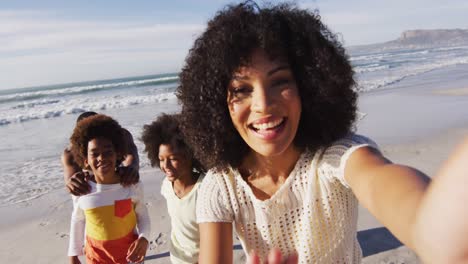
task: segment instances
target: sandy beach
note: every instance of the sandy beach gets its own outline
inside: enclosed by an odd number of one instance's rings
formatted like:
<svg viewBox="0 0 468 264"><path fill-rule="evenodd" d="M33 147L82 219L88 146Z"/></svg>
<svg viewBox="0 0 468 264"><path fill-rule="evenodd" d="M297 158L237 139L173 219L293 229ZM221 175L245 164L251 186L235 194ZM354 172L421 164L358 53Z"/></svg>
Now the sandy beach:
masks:
<svg viewBox="0 0 468 264"><path fill-rule="evenodd" d="M405 164L416 167L430 176L434 175L441 164L457 143L468 134L468 118L461 105L468 106L467 89L460 89L459 84L436 83L431 87L415 85L414 80L407 80L393 90L364 94L360 99L360 110L367 115L357 126L357 132L368 136L376 141L385 155L396 163ZM2 263L44 263L51 264L68 262L66 255L69 236L69 221L72 208L71 199L63 187L30 201L0 207L0 258ZM170 222L164 198L160 194L160 186L163 176L158 170L143 166L141 177L145 187L146 201L152 222L152 229L150 245L145 263L169 263L168 253ZM362 263L419 263L415 254L400 244L365 209L361 207L358 226L361 231L358 235L365 257ZM235 241L235 263L242 263L245 257L239 246L239 241ZM144 154L140 148L140 156ZM464 79L465 85L468 80Z"/></svg>
<svg viewBox="0 0 468 264"><path fill-rule="evenodd" d="M451 96L466 95L464 96L468 95L468 87L464 88L459 88L444 90L438 90L433 92L433 93L443 95L453 95Z"/></svg>

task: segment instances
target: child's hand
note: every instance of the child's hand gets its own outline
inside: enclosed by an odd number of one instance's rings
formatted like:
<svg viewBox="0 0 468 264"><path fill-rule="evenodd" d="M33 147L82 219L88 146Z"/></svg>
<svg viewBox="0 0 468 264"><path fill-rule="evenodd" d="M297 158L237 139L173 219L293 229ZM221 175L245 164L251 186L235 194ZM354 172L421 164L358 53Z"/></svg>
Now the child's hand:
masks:
<svg viewBox="0 0 468 264"><path fill-rule="evenodd" d="M130 246L127 253L127 261L132 262L139 263L143 261L146 254L147 249L149 243L147 239L143 237L141 237L134 241Z"/></svg>
<svg viewBox="0 0 468 264"><path fill-rule="evenodd" d="M79 196L84 195L90 192L90 186L88 182L89 178L91 177L89 173L90 172L85 172L81 171L74 174L69 178L67 184L66 182L66 187L70 193L76 196Z"/></svg>
<svg viewBox="0 0 468 264"><path fill-rule="evenodd" d="M80 260L79 260L78 256L70 256L69 259L70 260L69 263L72 264L81 264Z"/></svg>

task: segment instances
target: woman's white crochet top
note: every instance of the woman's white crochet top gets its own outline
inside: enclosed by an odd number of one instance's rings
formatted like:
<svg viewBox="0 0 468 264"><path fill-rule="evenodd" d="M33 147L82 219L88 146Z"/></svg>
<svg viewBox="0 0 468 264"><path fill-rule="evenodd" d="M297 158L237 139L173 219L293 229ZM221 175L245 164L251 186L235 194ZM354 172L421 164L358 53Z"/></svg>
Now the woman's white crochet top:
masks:
<svg viewBox="0 0 468 264"><path fill-rule="evenodd" d="M226 171L210 170L207 174L200 188L197 203L197 222L233 222L238 237L246 254L254 250L261 256L263 261L271 248L279 248L284 256L297 252L299 259L299 263L360 263L362 256L361 250L356 237L357 228L358 202L345 180L344 173L345 165L349 157L356 149L366 146L377 148L375 143L364 137L356 135L350 135L340 140L325 149L321 149L314 154L307 151L302 153L294 168L285 182L271 198L263 201L257 199L249 186L243 179L237 169L230 168Z"/></svg>

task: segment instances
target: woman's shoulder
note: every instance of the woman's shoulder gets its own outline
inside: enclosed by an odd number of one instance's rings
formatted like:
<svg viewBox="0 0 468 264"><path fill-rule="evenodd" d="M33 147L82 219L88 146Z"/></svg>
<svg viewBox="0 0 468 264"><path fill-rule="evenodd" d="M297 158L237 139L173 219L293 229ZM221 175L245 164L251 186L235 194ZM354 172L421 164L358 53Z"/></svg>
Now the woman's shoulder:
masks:
<svg viewBox="0 0 468 264"><path fill-rule="evenodd" d="M200 181L202 185L210 184L215 184L217 185L228 181L229 178L232 177L232 173L228 172L233 170L231 168L227 169L213 168L209 170L204 175L200 175L200 177L199 181Z"/></svg>
<svg viewBox="0 0 468 264"><path fill-rule="evenodd" d="M198 190L197 205L197 223L206 222L232 222L233 218L232 203L231 199L234 186L232 183L232 174L228 170L216 169L210 169L203 178Z"/></svg>
<svg viewBox="0 0 468 264"><path fill-rule="evenodd" d="M377 144L372 140L367 137L358 134L350 133L344 137L337 140L328 146L322 149L315 157L318 164L318 171L320 176L331 179L338 178L345 186L349 186L348 185L344 177L344 169L348 159L355 151L363 147L370 147L378 150Z"/></svg>
<svg viewBox="0 0 468 264"><path fill-rule="evenodd" d="M213 188L222 192L227 192L234 187L235 169L230 167L225 169L217 168L213 168L207 171L205 175L199 176L202 177L199 181L200 181L200 189L205 189L205 191L213 191Z"/></svg>
<svg viewBox="0 0 468 264"><path fill-rule="evenodd" d="M207 171L206 173L207 174L200 176L204 178L202 180L203 182L208 181L213 181L224 180L229 178L232 177L233 173L232 172L236 169L229 167L227 168L213 168Z"/></svg>
<svg viewBox="0 0 468 264"><path fill-rule="evenodd" d="M365 136L353 133L351 133L335 141L331 144L323 148L321 153L326 155L321 155L322 158L327 155L336 155L340 156L345 153L354 148L358 148L367 146L378 149L377 145L374 141L369 138Z"/></svg>

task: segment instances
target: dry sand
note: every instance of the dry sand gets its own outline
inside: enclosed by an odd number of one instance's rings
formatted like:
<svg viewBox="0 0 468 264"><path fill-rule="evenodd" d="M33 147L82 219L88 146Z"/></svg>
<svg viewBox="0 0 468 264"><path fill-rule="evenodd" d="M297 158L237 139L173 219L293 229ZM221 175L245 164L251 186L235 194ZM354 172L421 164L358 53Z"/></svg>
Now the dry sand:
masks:
<svg viewBox="0 0 468 264"><path fill-rule="evenodd" d="M442 95L460 96L467 96L468 94L468 86L467 88L463 88L451 89L438 90L432 91L432 93Z"/></svg>

